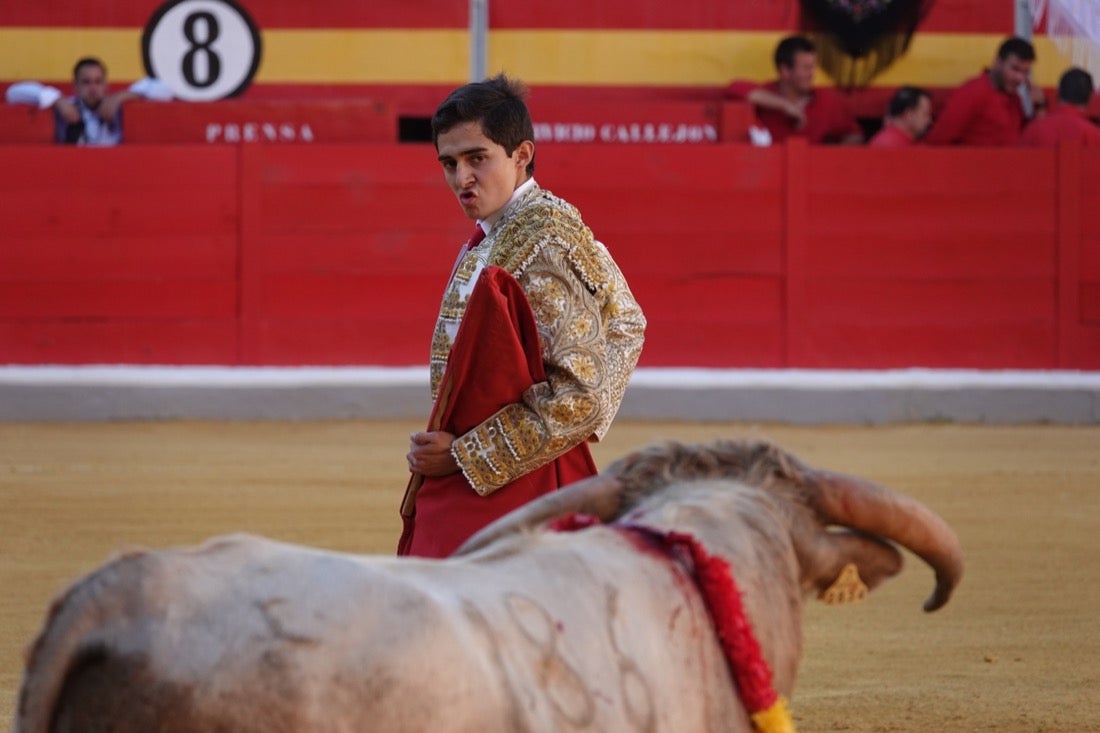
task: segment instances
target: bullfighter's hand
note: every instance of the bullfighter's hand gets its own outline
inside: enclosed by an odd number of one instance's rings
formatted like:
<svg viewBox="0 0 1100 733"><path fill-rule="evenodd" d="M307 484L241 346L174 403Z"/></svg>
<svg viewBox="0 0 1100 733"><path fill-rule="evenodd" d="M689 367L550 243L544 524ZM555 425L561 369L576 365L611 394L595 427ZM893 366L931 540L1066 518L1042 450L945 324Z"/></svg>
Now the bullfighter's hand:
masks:
<svg viewBox="0 0 1100 733"><path fill-rule="evenodd" d="M449 475L459 471L459 467L451 452L451 447L455 438L453 434L444 431L414 432L410 437L410 450L406 457L410 471L433 477Z"/></svg>

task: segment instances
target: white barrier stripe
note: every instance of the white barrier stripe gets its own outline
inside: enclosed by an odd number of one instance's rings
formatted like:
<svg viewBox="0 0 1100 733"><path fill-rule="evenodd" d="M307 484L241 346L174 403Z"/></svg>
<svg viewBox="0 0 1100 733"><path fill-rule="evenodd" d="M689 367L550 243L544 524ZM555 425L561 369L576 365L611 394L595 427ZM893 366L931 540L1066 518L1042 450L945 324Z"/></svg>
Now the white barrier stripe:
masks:
<svg viewBox="0 0 1100 733"><path fill-rule="evenodd" d="M644 367L636 370L630 386L669 389L780 387L792 389L838 390L873 387L883 389L999 388L1100 389L1100 372L1057 370L984 370L919 368L866 370L668 368ZM63 365L21 366L0 366L0 384L12 385L197 386L220 387L385 386L427 386L429 377L427 366L391 367L223 367L219 366Z"/></svg>

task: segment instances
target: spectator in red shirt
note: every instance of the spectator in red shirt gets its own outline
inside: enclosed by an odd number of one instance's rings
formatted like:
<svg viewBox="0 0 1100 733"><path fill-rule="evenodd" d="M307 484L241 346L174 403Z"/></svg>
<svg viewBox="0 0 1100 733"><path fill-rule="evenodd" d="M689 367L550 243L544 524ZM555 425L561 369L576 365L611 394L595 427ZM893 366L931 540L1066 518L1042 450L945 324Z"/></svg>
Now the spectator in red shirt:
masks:
<svg viewBox="0 0 1100 733"><path fill-rule="evenodd" d="M789 36L779 43L773 56L778 75L778 80L762 85L749 81L735 81L727 88L727 97L737 101L746 101L754 105L759 124L768 130L773 143L780 143L793 136L805 137L810 143L834 143L857 144L863 142L862 131L840 94L836 90L812 87L816 68L816 50L811 41L801 36Z"/></svg>
<svg viewBox="0 0 1100 733"><path fill-rule="evenodd" d="M889 102L883 128L869 141L869 147L884 148L896 148L912 146L915 142L925 135L932 122L932 104L930 96L925 90L911 86L903 86L898 89Z"/></svg>
<svg viewBox="0 0 1100 733"><path fill-rule="evenodd" d="M1037 112L1046 106L1042 89L1030 82L1029 77L1035 54L1033 46L1024 39L1013 36L1002 43L991 66L976 77L967 81L953 92L926 138L929 144L947 144L1005 146L1017 144L1030 110L1025 110L1024 89L1029 103Z"/></svg>
<svg viewBox="0 0 1100 733"><path fill-rule="evenodd" d="M1021 137L1021 144L1032 146L1056 146L1062 141L1076 142L1088 146L1100 146L1100 128L1087 117L1086 110L1094 89L1093 78L1086 70L1072 67L1061 75L1058 88L1058 104L1046 115L1029 123Z"/></svg>

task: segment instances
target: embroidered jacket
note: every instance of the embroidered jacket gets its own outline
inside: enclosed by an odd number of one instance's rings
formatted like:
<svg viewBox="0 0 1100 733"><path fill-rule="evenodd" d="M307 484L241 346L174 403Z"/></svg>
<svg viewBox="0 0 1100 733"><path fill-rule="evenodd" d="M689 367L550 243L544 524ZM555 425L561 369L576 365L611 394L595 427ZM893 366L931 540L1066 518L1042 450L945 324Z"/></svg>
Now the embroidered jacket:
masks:
<svg viewBox="0 0 1100 733"><path fill-rule="evenodd" d="M431 347L431 393L435 400L451 346L477 278L484 266L497 265L515 276L526 294L537 322L547 381L533 385L521 397L454 441L452 453L472 487L484 496L551 460L585 440L603 438L617 412L642 348L646 321L623 276L603 244L595 240L574 206L536 186L512 203L484 240L461 257L445 292Z"/></svg>

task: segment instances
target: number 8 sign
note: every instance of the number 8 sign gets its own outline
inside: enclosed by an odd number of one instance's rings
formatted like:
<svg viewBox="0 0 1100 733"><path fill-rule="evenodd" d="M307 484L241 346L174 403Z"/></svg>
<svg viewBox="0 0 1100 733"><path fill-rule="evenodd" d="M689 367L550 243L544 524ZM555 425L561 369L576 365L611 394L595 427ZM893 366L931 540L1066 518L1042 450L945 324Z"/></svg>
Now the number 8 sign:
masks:
<svg viewBox="0 0 1100 733"><path fill-rule="evenodd" d="M177 98L189 101L211 101L238 95L249 85L260 63L262 45L258 29L244 9L232 0L171 0L158 9L145 27L142 39L143 60L146 72L169 86Z"/></svg>

